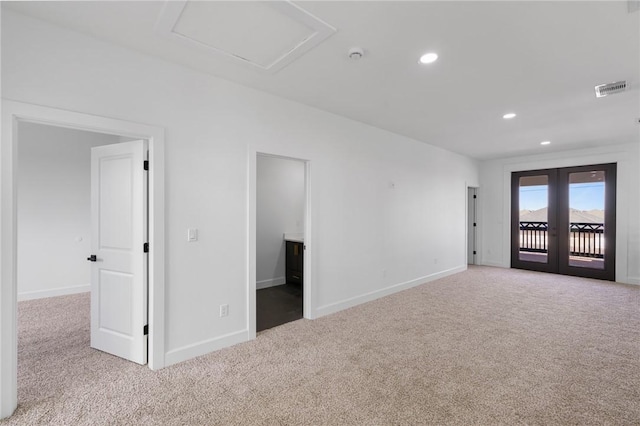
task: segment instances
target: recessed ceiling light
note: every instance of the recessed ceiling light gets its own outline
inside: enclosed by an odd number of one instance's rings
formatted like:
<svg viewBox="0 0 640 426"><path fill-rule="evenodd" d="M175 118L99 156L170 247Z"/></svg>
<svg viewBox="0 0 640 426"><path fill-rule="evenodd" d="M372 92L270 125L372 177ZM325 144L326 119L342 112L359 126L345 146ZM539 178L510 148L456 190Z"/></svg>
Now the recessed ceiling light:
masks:
<svg viewBox="0 0 640 426"><path fill-rule="evenodd" d="M506 113L508 114L504 114L503 117L505 119L511 119L517 116L516 115L515 113Z"/></svg>
<svg viewBox="0 0 640 426"><path fill-rule="evenodd" d="M426 53L420 57L419 62L423 64L427 64L435 62L438 58L438 55L435 53Z"/></svg>
<svg viewBox="0 0 640 426"><path fill-rule="evenodd" d="M551 144L551 141L543 141L539 143L542 145L547 145Z"/></svg>

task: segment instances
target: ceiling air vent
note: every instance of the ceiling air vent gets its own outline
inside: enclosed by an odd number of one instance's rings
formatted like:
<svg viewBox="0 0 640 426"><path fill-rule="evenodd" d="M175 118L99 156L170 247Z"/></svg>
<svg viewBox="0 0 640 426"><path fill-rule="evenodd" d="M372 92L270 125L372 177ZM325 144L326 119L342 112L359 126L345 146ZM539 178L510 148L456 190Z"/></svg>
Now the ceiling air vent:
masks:
<svg viewBox="0 0 640 426"><path fill-rule="evenodd" d="M626 89L626 81L621 81L612 83L595 86L595 93L597 98L603 97L614 94L622 92Z"/></svg>

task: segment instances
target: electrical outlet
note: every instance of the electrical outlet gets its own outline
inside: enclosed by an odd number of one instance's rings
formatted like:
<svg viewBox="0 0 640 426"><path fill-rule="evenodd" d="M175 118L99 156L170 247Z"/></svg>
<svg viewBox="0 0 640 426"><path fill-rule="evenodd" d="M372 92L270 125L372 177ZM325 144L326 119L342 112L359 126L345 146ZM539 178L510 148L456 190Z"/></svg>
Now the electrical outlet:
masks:
<svg viewBox="0 0 640 426"><path fill-rule="evenodd" d="M224 317L228 316L229 312L229 306L228 304L224 304L219 306L219 315L220 317Z"/></svg>

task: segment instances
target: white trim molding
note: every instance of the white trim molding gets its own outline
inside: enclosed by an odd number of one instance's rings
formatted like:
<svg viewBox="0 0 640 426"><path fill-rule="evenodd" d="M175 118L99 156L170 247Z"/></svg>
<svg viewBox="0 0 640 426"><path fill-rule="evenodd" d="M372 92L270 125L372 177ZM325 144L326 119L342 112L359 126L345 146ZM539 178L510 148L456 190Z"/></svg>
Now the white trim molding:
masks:
<svg viewBox="0 0 640 426"><path fill-rule="evenodd" d="M630 212L631 207L629 197L624 195L638 188L632 177L633 162L629 157L630 148L631 144L608 147L595 148L576 151L567 151L544 155L497 160L491 160L502 166L503 196L502 215L503 213L502 255L503 259L501 265L493 265L485 260L484 265L510 267L511 227L511 172L598 164L617 163L617 182L616 189L617 193L616 220L616 260L615 277L617 282L632 284L635 278L629 276L629 234Z"/></svg>
<svg viewBox="0 0 640 426"><path fill-rule="evenodd" d="M22 121L149 140L149 248L149 367L155 370L165 366L164 339L165 330L164 319L165 278L164 265L164 128L70 111L52 107L30 104L2 98L2 129L0 145L0 238L1 242L0 263L0 418L9 417L17 406L17 340L16 317L17 293L16 272L17 268L16 181L18 123Z"/></svg>
<svg viewBox="0 0 640 426"><path fill-rule="evenodd" d="M303 314L305 319L315 319L312 294L314 274L313 251L312 215L311 192L311 161L307 159L262 151L253 146L249 146L247 162L247 249L246 258L247 294L246 305L247 313L246 317L248 334L248 340L256 339L256 290L260 288L256 279L256 265L257 233L256 229L257 207L257 155L282 158L305 162L305 197L304 234L305 238L303 282Z"/></svg>
<svg viewBox="0 0 640 426"><path fill-rule="evenodd" d="M187 345L168 351L165 357L165 366L169 366L200 356L205 355L218 350L248 341L249 339L249 334L248 329L236 332L230 333L219 337L208 339L192 344Z"/></svg>
<svg viewBox="0 0 640 426"><path fill-rule="evenodd" d="M20 301L32 300L44 298L53 297L76 294L90 292L90 284L84 284L86 285L71 286L54 288L54 289L31 291L27 291L21 292L17 294L17 300Z"/></svg>
<svg viewBox="0 0 640 426"><path fill-rule="evenodd" d="M316 311L317 318L331 314L368 302L417 286L467 270L467 265L463 265L418 278L416 279L397 284L354 297L346 299L319 307Z"/></svg>
<svg viewBox="0 0 640 426"><path fill-rule="evenodd" d="M502 263L504 262L490 261L492 260L487 260L480 263L480 264L484 266L496 267L505 268L509 268L509 266L506 266Z"/></svg>
<svg viewBox="0 0 640 426"><path fill-rule="evenodd" d="M283 277L277 277L275 278L258 281L256 283L256 290L264 289L277 286L282 285L286 283L286 279L283 275Z"/></svg>

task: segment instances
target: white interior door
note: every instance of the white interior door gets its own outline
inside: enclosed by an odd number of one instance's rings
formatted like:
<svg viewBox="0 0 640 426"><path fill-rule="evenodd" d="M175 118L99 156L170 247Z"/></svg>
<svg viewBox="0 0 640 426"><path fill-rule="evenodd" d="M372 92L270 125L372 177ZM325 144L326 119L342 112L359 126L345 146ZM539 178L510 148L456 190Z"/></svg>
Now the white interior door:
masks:
<svg viewBox="0 0 640 426"><path fill-rule="evenodd" d="M134 141L92 148L91 159L91 213L92 217L91 254L92 267L91 280L91 347L142 364L147 364L147 255L144 246L147 241L147 172L143 169L147 153L146 141Z"/></svg>

